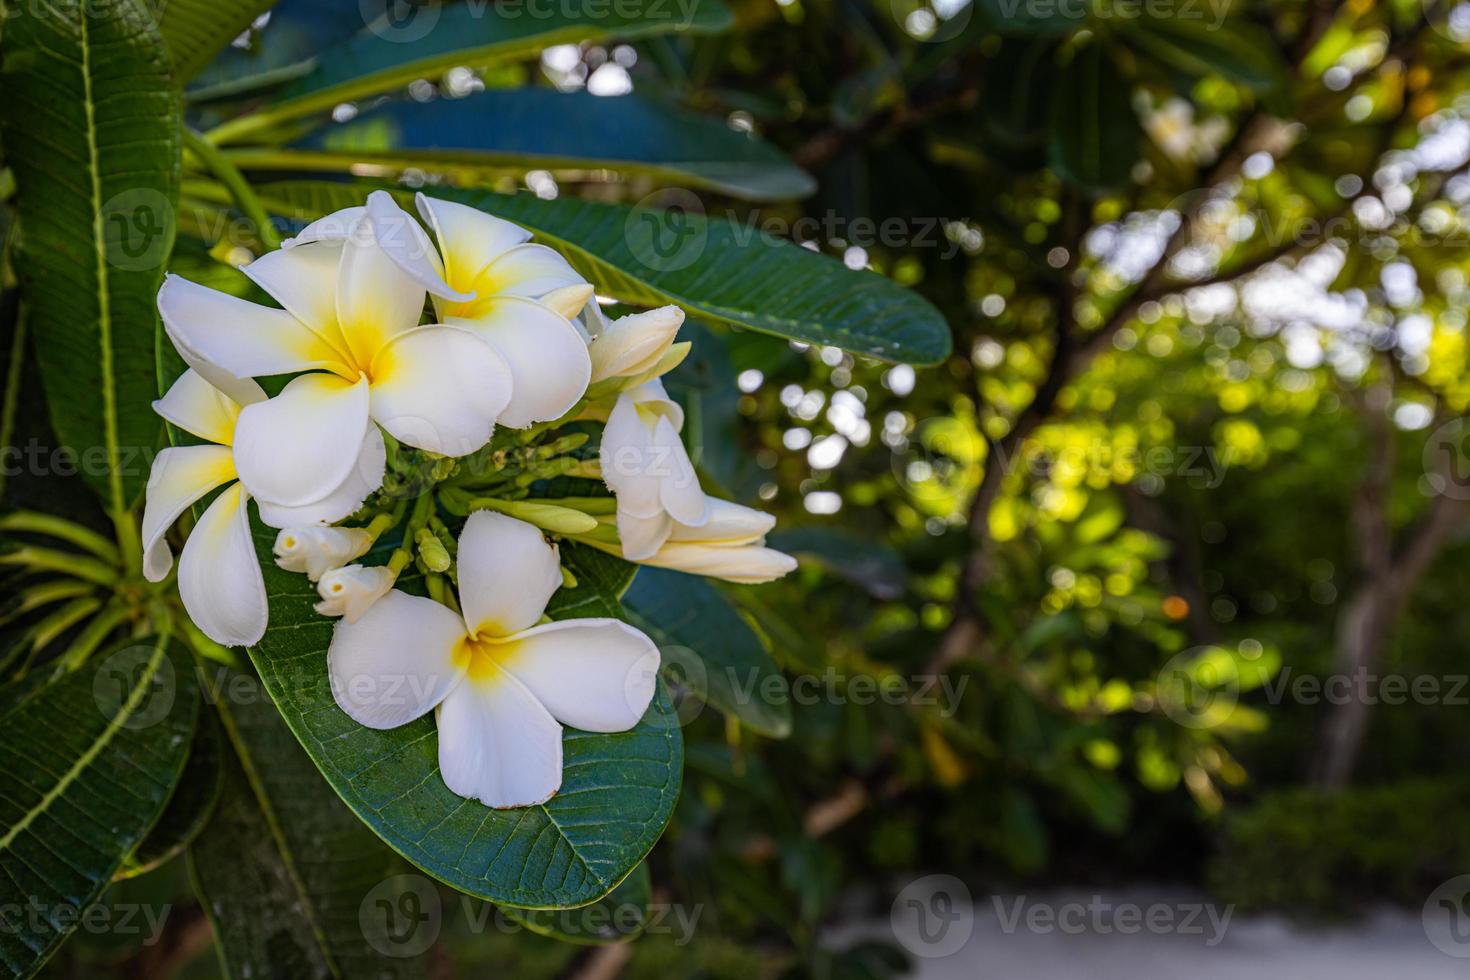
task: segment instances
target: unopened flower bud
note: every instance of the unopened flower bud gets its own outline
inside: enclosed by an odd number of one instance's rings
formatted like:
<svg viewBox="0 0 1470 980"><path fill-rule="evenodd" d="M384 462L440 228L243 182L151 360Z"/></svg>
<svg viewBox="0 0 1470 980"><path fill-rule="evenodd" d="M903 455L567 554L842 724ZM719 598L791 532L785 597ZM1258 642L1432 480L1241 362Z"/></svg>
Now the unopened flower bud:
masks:
<svg viewBox="0 0 1470 980"><path fill-rule="evenodd" d="M442 573L448 570L451 564L451 559L443 543L431 530L425 528L420 530L416 536L416 540L418 547L418 553L430 572Z"/></svg>
<svg viewBox="0 0 1470 980"><path fill-rule="evenodd" d="M323 601L315 605L315 612L325 616L341 616L349 623L357 621L376 601L391 590L396 579L396 574L384 566L364 567L358 563L333 570L323 575L318 585L318 592Z"/></svg>
<svg viewBox="0 0 1470 980"><path fill-rule="evenodd" d="M643 375L656 368L670 347L685 317L683 311L675 306L666 306L654 310L622 317L611 322L601 334L594 339L589 348L592 364L592 383L615 377L634 377Z"/></svg>
<svg viewBox="0 0 1470 980"><path fill-rule="evenodd" d="M278 566L288 571L306 573L311 581L317 581L330 570L341 567L366 553L373 544L373 536L364 528L314 527L286 528L278 533L273 549Z"/></svg>

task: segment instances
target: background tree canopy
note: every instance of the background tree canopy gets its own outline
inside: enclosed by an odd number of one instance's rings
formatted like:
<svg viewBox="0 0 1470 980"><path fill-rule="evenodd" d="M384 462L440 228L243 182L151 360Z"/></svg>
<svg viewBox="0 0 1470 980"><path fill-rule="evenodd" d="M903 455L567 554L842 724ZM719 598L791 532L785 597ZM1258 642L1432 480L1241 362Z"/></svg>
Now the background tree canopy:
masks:
<svg viewBox="0 0 1470 980"><path fill-rule="evenodd" d="M53 790L81 802L123 779L137 791L115 827L13 820L28 802L0 792L0 860L18 895L113 912L103 928L56 921L0 932L0 970L54 976L360 976L889 977L912 966L901 945L833 940L830 926L887 913L904 885L932 871L959 876L975 894L1085 882L1176 881L1240 908L1321 919L1390 899L1414 909L1469 866L1465 543L1470 504L1470 3L1311 0L501 0L497 3L145 0L13 3L3 24L4 406L5 645L0 650L0 767L48 802L45 717L85 719L52 731L83 775ZM338 779L351 753L303 752L312 703L294 703L289 641L268 639L249 659L224 656L156 601L128 592L119 548L148 469L126 453L166 443L148 403L180 366L160 359L152 298L166 269L244 296L253 288L237 267L370 187L431 191L524 224L620 303L683 306L693 353L667 380L706 488L780 517L771 545L800 557L799 572L763 587L728 588L671 572L576 566L604 600L661 644L670 694L659 710L681 730L683 787L658 846L656 813L613 877L492 909L501 882L449 880L414 848L454 848L429 809L399 828L365 825ZM185 677L168 719L103 739L89 664L119 647L140 651L118 695L131 712L160 671ZM77 521L66 550L41 556L67 583L25 578L50 527L38 512ZM96 837L91 863L59 861L39 831ZM121 929L116 909L168 909L157 928ZM400 854L469 896L412 872Z"/></svg>

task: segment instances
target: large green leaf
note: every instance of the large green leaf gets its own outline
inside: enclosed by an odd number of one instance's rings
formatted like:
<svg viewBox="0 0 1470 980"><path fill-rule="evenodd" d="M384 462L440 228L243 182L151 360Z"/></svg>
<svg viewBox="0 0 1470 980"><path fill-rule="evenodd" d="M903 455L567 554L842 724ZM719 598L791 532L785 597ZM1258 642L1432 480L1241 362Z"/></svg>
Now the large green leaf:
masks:
<svg viewBox="0 0 1470 980"><path fill-rule="evenodd" d="M650 873L645 862L620 883L615 889L595 903L576 909L550 910L521 910L509 907L502 909L507 918L523 925L532 932L576 945L606 945L625 942L641 934L647 926L652 898Z"/></svg>
<svg viewBox="0 0 1470 980"><path fill-rule="evenodd" d="M268 691L290 727L334 790L370 828L418 867L455 888L502 905L531 908L570 907L591 903L612 890L648 853L670 819L682 779L682 736L667 694L662 688L641 723L629 732L607 735L565 730L563 783L559 793L543 805L499 811L451 793L439 775L437 731L431 715L389 732L364 728L336 707L325 665L334 622L312 611L317 595L306 578L278 570L267 557L273 536L263 532L257 537L270 601L270 628L251 654ZM569 546L562 559L579 581L576 588L559 592L548 611L553 618L616 614L618 588L627 580L620 561Z"/></svg>
<svg viewBox="0 0 1470 980"><path fill-rule="evenodd" d="M155 396L153 365L154 303L172 241L179 169L179 104L159 34L136 0L91 0L83 4L18 4L8 10L0 119L8 162L15 174L23 240L16 263L55 429L63 442L82 452L83 471L119 514L142 488L147 471L145 451L155 445L161 428L149 405Z"/></svg>
<svg viewBox="0 0 1470 980"><path fill-rule="evenodd" d="M63 677L0 717L0 878L5 883L0 902L0 968L12 976L30 976L78 924L78 915L101 894L124 859L145 836L164 808L185 764L198 713L199 693L185 660L171 656L166 639L131 642L95 659L89 666Z"/></svg>
<svg viewBox="0 0 1470 980"><path fill-rule="evenodd" d="M668 570L642 568L622 600L630 621L654 639L662 650L666 670L672 670L701 699L761 733L780 738L789 735L792 723L786 682L758 634L714 587L702 578Z"/></svg>
<svg viewBox="0 0 1470 980"><path fill-rule="evenodd" d="M1140 127L1130 100L1131 89L1101 42L1095 42L1076 52L1072 61L1061 69L1052 96L1050 126L1049 163L1061 178L1091 191L1105 191L1125 183L1139 155Z"/></svg>
<svg viewBox="0 0 1470 980"><path fill-rule="evenodd" d="M891 547L862 532L836 527L809 526L781 529L768 536L769 546L793 555L812 557L833 573L861 586L877 599L890 600L900 597L906 588L907 570L902 556Z"/></svg>
<svg viewBox="0 0 1470 980"><path fill-rule="evenodd" d="M596 41L608 38L630 39L678 31L709 33L728 28L733 19L720 0L623 0L616 4L543 5L515 3L421 4L407 17L379 17L349 40L320 52L314 70L288 85L269 113L276 119L297 117L408 85L416 79L436 77L457 66L480 68L532 56L553 45ZM245 120L221 129L217 136L222 139L255 129L255 123Z"/></svg>
<svg viewBox="0 0 1470 980"><path fill-rule="evenodd" d="M178 82L185 83L196 76L210 60L251 24L258 15L272 6L275 0L165 0L161 5L160 32L172 60Z"/></svg>
<svg viewBox="0 0 1470 980"><path fill-rule="evenodd" d="M725 219L569 199L544 200L535 196L446 190L436 190L436 196L465 203L530 228L542 241L558 250L602 292L633 304L651 306L674 303L696 316L811 343L830 345L886 360L926 364L940 361L950 353L951 337L942 315L921 296L876 273L848 269L842 262L761 234L760 230ZM301 221L362 201L367 190L359 185L288 181L259 189L267 208Z"/></svg>
<svg viewBox="0 0 1470 980"><path fill-rule="evenodd" d="M226 47L198 76L188 91L190 101L232 97L253 93L300 78L315 69L317 53L349 38L364 27L364 18L359 4L328 0L280 0L271 10L269 19L262 29L251 32L247 45Z"/></svg>
<svg viewBox="0 0 1470 980"><path fill-rule="evenodd" d="M214 926L223 967L229 977L354 978L389 980L424 976L426 961L420 928L437 928L437 921L394 917L433 891L427 880L416 876L339 801L284 723L253 675L210 665L206 678L228 737L224 757L224 782L215 814L190 849L191 876Z"/></svg>
<svg viewBox="0 0 1470 980"><path fill-rule="evenodd" d="M813 179L764 140L735 130L720 119L689 112L673 104L641 96L599 97L586 92L562 93L543 87L489 90L459 99L443 99L427 103L392 102L341 125L330 125L297 144L293 151L242 151L231 158L241 166L347 171L355 164L376 164L389 168L442 169L471 181L481 172L607 168L720 191L747 200L772 200L803 197L816 190Z"/></svg>
<svg viewBox="0 0 1470 980"><path fill-rule="evenodd" d="M203 712L196 730L187 763L167 806L149 833L131 853L117 873L115 879L131 878L155 869L183 852L207 823L219 796L222 779L222 735L213 712Z"/></svg>

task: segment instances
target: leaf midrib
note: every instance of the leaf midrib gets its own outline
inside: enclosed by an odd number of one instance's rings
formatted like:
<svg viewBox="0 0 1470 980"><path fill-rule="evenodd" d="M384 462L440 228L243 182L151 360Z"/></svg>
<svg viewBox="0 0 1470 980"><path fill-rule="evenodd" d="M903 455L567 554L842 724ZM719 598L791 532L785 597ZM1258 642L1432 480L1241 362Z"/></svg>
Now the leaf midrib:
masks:
<svg viewBox="0 0 1470 980"><path fill-rule="evenodd" d="M0 840L0 852L8 849L18 836L25 831L33 821L50 808L96 759L130 720L151 684L166 650L169 636L166 629L160 635L144 676L134 688L125 702L90 747L82 753L62 777Z"/></svg>
<svg viewBox="0 0 1470 980"><path fill-rule="evenodd" d="M96 124L87 11L79 9L80 64L83 86L83 104L86 122L85 133L89 162L89 175L92 210L92 235L96 265L104 424L104 434L109 464L108 480L112 512L115 516L126 510L119 459L115 381L113 375L113 359L109 286L105 245L99 148L96 139Z"/></svg>

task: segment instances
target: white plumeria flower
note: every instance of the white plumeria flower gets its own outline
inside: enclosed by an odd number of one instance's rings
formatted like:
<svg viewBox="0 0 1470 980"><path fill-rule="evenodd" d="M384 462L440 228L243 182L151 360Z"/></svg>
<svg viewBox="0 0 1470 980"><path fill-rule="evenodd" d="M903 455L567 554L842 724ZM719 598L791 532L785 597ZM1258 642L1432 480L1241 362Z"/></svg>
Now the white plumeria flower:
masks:
<svg viewBox="0 0 1470 980"><path fill-rule="evenodd" d="M347 623L355 622L393 588L397 575L384 566L365 567L358 563L327 571L318 582L318 592L323 601L314 605L316 613L325 616L342 616Z"/></svg>
<svg viewBox="0 0 1470 980"><path fill-rule="evenodd" d="M709 497L709 520L699 528L676 524L668 538L654 555L641 560L644 564L746 584L767 582L783 576L798 567L793 557L764 545L764 536L774 526L775 518L771 515L725 500Z"/></svg>
<svg viewBox="0 0 1470 980"><path fill-rule="evenodd" d="M277 565L287 571L305 573L311 581L315 582L328 572L346 565L367 552L374 542L373 536L364 528L317 527L294 527L281 530L277 537L273 548Z"/></svg>
<svg viewBox="0 0 1470 980"><path fill-rule="evenodd" d="M497 808L535 805L556 794L562 779L562 725L602 733L626 731L637 724L653 698L660 655L650 638L617 619L566 620L536 625L561 580L558 552L533 526L500 514L478 511L469 517L458 543L458 581L462 615L437 602L395 590L378 600L358 622L338 624L327 657L336 702L357 722L374 729L395 729L437 708L439 763L445 783L453 792Z"/></svg>
<svg viewBox="0 0 1470 980"><path fill-rule="evenodd" d="M709 516L707 500L679 435L684 423L683 409L669 398L661 382L655 379L619 395L603 433L600 451L601 477L616 496L618 531L624 557L637 562L651 557L668 540L677 523L691 527L703 526Z"/></svg>
<svg viewBox="0 0 1470 980"><path fill-rule="evenodd" d="M432 199L419 194L416 200L422 219L434 230L442 255L444 280L455 293L474 296L464 301L443 290L434 294L435 311L442 322L473 331L493 343L509 365L513 380L512 400L500 416L502 424L516 428L561 417L582 397L590 380L592 369L585 338L571 320L593 296L593 288L557 252L543 245L528 243L532 233L519 226L458 203Z"/></svg>
<svg viewBox="0 0 1470 980"><path fill-rule="evenodd" d="M396 223L401 212L386 195L373 196L342 239L327 238L268 253L242 270L285 308L267 308L170 275L159 292L158 305L167 332L187 362L230 395L252 377L303 372L270 401L256 401L241 412L234 443L240 479L253 496L285 506L300 506L323 498L353 466L357 445L376 421L403 443L449 456L462 456L485 445L511 397L511 372L496 349L470 331L443 325L419 326L427 290L401 266L421 257L420 277L433 276L432 262L414 246L401 249L410 257L396 256L374 238L376 222Z"/></svg>
<svg viewBox="0 0 1470 980"><path fill-rule="evenodd" d="M241 406L191 370L180 377L153 409L174 425L215 445L164 448L154 460L148 483L142 529L145 578L157 582L166 577L174 561L164 533L186 509L215 488L227 487L207 508L187 540L179 561L179 593L191 618L209 638L227 646L252 645L262 637L267 621L266 594L250 531L247 490L238 482L234 443ZM381 482L386 461L382 437L375 428L358 441L356 457L341 484L308 508L279 508L258 500L261 517L267 523L337 520L352 512ZM265 395L252 381L243 393L257 401Z"/></svg>
<svg viewBox="0 0 1470 980"><path fill-rule="evenodd" d="M589 326L595 329L590 346L593 383L616 377L637 378L658 370L685 318L684 311L671 305L619 318L608 323L601 317L588 317Z"/></svg>

